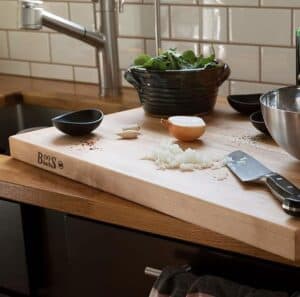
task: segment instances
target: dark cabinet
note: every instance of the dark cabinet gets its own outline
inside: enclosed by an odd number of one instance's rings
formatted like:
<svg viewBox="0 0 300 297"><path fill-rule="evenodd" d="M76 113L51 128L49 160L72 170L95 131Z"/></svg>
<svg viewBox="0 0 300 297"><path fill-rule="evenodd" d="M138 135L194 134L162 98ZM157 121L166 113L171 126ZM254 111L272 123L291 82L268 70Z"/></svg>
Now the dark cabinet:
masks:
<svg viewBox="0 0 300 297"><path fill-rule="evenodd" d="M190 264L195 272L202 274L211 274L221 276L245 284L261 288L279 290L284 290L292 292L299 289L300 270L299 269L260 260L235 254L221 252L221 251L201 246L131 230L75 217L67 216L66 221L66 236L69 265L69 274L70 291L69 297L79 297L83 296L96 297L113 297L117 296L132 297L147 297L153 283L154 279L144 274L144 269L147 265L158 269L168 265Z"/></svg>
<svg viewBox="0 0 300 297"><path fill-rule="evenodd" d="M293 292L299 289L300 269L222 251L202 246L99 222L94 221L28 205L20 205L10 202L0 201L0 286L11 291L20 292L26 296L47 297L113 297L117 296L132 297L147 297L155 279L144 274L145 267L163 268L168 265L190 264L195 273L218 275L245 284L261 288Z"/></svg>
<svg viewBox="0 0 300 297"><path fill-rule="evenodd" d="M29 295L29 279L27 265L25 245L22 218L21 206L16 203L0 200L0 293L3 288L9 291L16 292Z"/></svg>

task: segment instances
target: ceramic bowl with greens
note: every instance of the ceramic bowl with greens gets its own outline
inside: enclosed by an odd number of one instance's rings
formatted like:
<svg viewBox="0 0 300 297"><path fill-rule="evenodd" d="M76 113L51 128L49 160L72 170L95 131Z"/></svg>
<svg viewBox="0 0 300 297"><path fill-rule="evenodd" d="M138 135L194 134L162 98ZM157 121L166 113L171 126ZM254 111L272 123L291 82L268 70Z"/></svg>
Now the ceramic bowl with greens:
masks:
<svg viewBox="0 0 300 297"><path fill-rule="evenodd" d="M193 51L187 51L183 53L179 53L174 49L170 49L155 57L145 55L141 55L135 59L134 65L129 68L124 75L126 80L135 87L138 92L140 100L146 113L156 116L187 115L197 115L206 114L213 110L216 100L219 86L230 76L230 70L229 66L221 61L216 59L214 54L206 57L202 55L196 56Z"/></svg>

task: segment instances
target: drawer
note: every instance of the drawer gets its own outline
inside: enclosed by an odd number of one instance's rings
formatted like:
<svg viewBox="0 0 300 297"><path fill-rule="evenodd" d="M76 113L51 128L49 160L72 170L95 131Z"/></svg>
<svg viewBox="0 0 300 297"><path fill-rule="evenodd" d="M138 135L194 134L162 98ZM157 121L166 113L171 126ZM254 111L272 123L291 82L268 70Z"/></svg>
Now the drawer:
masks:
<svg viewBox="0 0 300 297"><path fill-rule="evenodd" d="M190 264L195 272L202 274L211 274L221 276L245 284L261 288L277 290L285 290L293 292L299 288L300 269L234 254L226 253L215 249L157 236L71 216L67 216L66 223L66 236L69 264L70 297L84 296L95 297L103 296L108 297L122 296L135 297L147 296L153 283L154 279L144 274L144 268L148 266L159 268L169 265Z"/></svg>

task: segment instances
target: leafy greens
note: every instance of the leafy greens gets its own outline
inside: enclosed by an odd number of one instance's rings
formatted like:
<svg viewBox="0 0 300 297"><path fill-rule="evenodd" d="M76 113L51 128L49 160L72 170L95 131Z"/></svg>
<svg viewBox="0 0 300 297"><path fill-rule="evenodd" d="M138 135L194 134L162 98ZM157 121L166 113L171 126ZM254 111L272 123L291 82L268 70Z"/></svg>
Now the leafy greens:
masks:
<svg viewBox="0 0 300 297"><path fill-rule="evenodd" d="M154 57L144 54L139 55L134 61L134 68L144 68L148 70L157 70L161 71L172 70L196 69L203 68L212 68L216 67L218 63L216 61L214 52L210 56L204 57L202 54L198 56L191 50L188 50L182 53L182 54L171 48L163 52L159 55Z"/></svg>

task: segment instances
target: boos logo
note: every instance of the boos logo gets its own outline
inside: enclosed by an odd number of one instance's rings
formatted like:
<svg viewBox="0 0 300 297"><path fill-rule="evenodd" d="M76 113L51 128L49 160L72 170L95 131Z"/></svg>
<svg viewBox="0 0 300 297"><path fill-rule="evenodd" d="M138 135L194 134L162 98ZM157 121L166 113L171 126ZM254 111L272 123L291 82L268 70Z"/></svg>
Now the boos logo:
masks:
<svg viewBox="0 0 300 297"><path fill-rule="evenodd" d="M37 156L37 160L38 164L45 166L52 169L58 169L56 168L63 169L64 167L63 161L59 160L57 160L57 158L53 156L39 152L38 152Z"/></svg>

